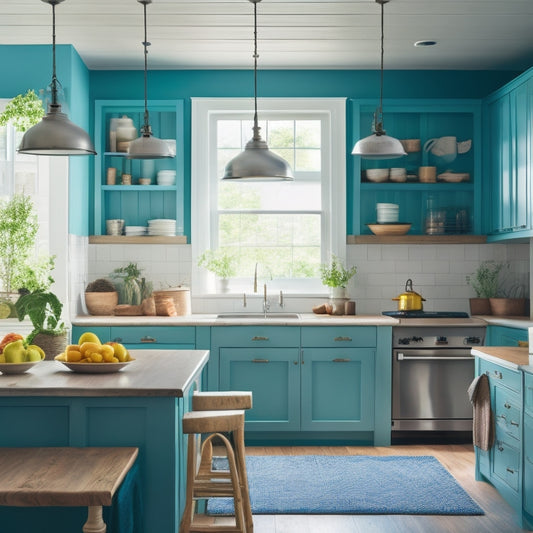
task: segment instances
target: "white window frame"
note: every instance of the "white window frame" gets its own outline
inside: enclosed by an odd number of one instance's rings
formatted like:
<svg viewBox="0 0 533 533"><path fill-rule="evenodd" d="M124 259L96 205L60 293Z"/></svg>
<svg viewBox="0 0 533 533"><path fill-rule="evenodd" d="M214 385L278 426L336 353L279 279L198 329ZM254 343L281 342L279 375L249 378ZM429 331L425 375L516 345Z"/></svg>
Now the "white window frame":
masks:
<svg viewBox="0 0 533 533"><path fill-rule="evenodd" d="M297 118L317 118L318 114L326 118L322 132L323 152L323 166L327 175L322 188L322 234L325 246L322 246L322 261L326 262L332 253L344 260L346 253L346 98L259 98L258 103L258 112L260 122L262 111L270 119ZM208 278L206 270L197 267L198 256L210 246L210 239L213 229L210 208L215 203L216 188L212 186L209 179L216 171L216 160L205 155L216 149L216 128L212 127L217 118L236 118L246 120L253 120L254 101L250 98L192 98L191 151L191 233L192 255L192 286L194 296L208 295ZM317 292L327 292L325 288Z"/></svg>

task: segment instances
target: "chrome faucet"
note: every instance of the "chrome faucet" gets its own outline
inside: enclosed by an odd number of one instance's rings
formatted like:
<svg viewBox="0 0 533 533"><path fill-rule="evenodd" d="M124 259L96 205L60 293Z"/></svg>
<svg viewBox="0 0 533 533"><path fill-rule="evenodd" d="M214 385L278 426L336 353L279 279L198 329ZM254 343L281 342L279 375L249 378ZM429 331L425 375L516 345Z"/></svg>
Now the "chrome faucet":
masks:
<svg viewBox="0 0 533 533"><path fill-rule="evenodd" d="M270 308L270 304L267 297L267 284L265 283L263 287L263 312L266 319L266 317L268 312Z"/></svg>

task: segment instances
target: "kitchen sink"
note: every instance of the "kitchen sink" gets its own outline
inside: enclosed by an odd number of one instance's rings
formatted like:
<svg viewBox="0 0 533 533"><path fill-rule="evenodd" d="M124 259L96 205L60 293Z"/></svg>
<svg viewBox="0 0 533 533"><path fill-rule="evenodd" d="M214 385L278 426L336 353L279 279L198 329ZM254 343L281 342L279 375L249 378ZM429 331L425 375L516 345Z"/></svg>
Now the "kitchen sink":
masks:
<svg viewBox="0 0 533 533"><path fill-rule="evenodd" d="M218 314L216 318L223 319L251 319L255 318L278 319L299 319L300 315L296 313L276 313L274 312L265 314L258 312L250 312L246 313L238 312L230 312Z"/></svg>

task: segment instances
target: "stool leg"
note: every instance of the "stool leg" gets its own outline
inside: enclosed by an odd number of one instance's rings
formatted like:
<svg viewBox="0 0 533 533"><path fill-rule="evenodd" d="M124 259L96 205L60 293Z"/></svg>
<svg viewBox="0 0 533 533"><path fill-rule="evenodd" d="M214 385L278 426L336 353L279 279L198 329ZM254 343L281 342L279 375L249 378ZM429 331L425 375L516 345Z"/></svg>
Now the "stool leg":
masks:
<svg viewBox="0 0 533 533"><path fill-rule="evenodd" d="M192 521L194 501L193 496L194 479L196 474L196 448L195 443L196 435L191 433L188 437L187 464L186 498L186 501L184 510L180 524L179 533L189 533Z"/></svg>
<svg viewBox="0 0 533 533"><path fill-rule="evenodd" d="M253 519L251 509L245 459L244 430L245 429L241 428L234 431L233 434L235 453L239 475L240 487L242 496L244 513L247 533L253 533Z"/></svg>
<svg viewBox="0 0 533 533"><path fill-rule="evenodd" d="M106 533L107 528L102 515L102 506L88 506L88 516L87 520L82 529L82 533Z"/></svg>

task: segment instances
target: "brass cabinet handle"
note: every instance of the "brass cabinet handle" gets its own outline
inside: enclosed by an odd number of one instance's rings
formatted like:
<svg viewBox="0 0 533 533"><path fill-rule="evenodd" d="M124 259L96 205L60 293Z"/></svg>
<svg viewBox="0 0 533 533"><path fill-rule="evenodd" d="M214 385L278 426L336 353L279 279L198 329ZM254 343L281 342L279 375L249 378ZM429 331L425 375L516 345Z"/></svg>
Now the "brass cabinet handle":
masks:
<svg viewBox="0 0 533 533"><path fill-rule="evenodd" d="M335 337L334 340L336 342L351 342L353 338L349 337L337 336L339 337Z"/></svg>
<svg viewBox="0 0 533 533"><path fill-rule="evenodd" d="M255 336L250 340L255 341L268 341L269 339L268 337L262 336Z"/></svg>
<svg viewBox="0 0 533 533"><path fill-rule="evenodd" d="M337 363L343 363L350 362L351 360L347 358L336 358L332 360L334 361L332 362Z"/></svg>
<svg viewBox="0 0 533 533"><path fill-rule="evenodd" d="M253 359L252 362L255 363L269 363L269 360L267 359Z"/></svg>
<svg viewBox="0 0 533 533"><path fill-rule="evenodd" d="M507 421L505 420L507 420L505 415L503 414L499 414L501 415L498 415L500 419Z"/></svg>
<svg viewBox="0 0 533 533"><path fill-rule="evenodd" d="M495 378L499 379L503 379L503 376L501 372L495 370L493 373Z"/></svg>
<svg viewBox="0 0 533 533"><path fill-rule="evenodd" d="M158 341L154 338L149 336L144 336L146 337L142 337L140 340L141 343L154 343Z"/></svg>
<svg viewBox="0 0 533 533"><path fill-rule="evenodd" d="M113 342L122 343L123 339L119 337L117 337L112 340Z"/></svg>
<svg viewBox="0 0 533 533"><path fill-rule="evenodd" d="M518 427L519 426L519 422L516 422L512 420L510 421L510 425Z"/></svg>

